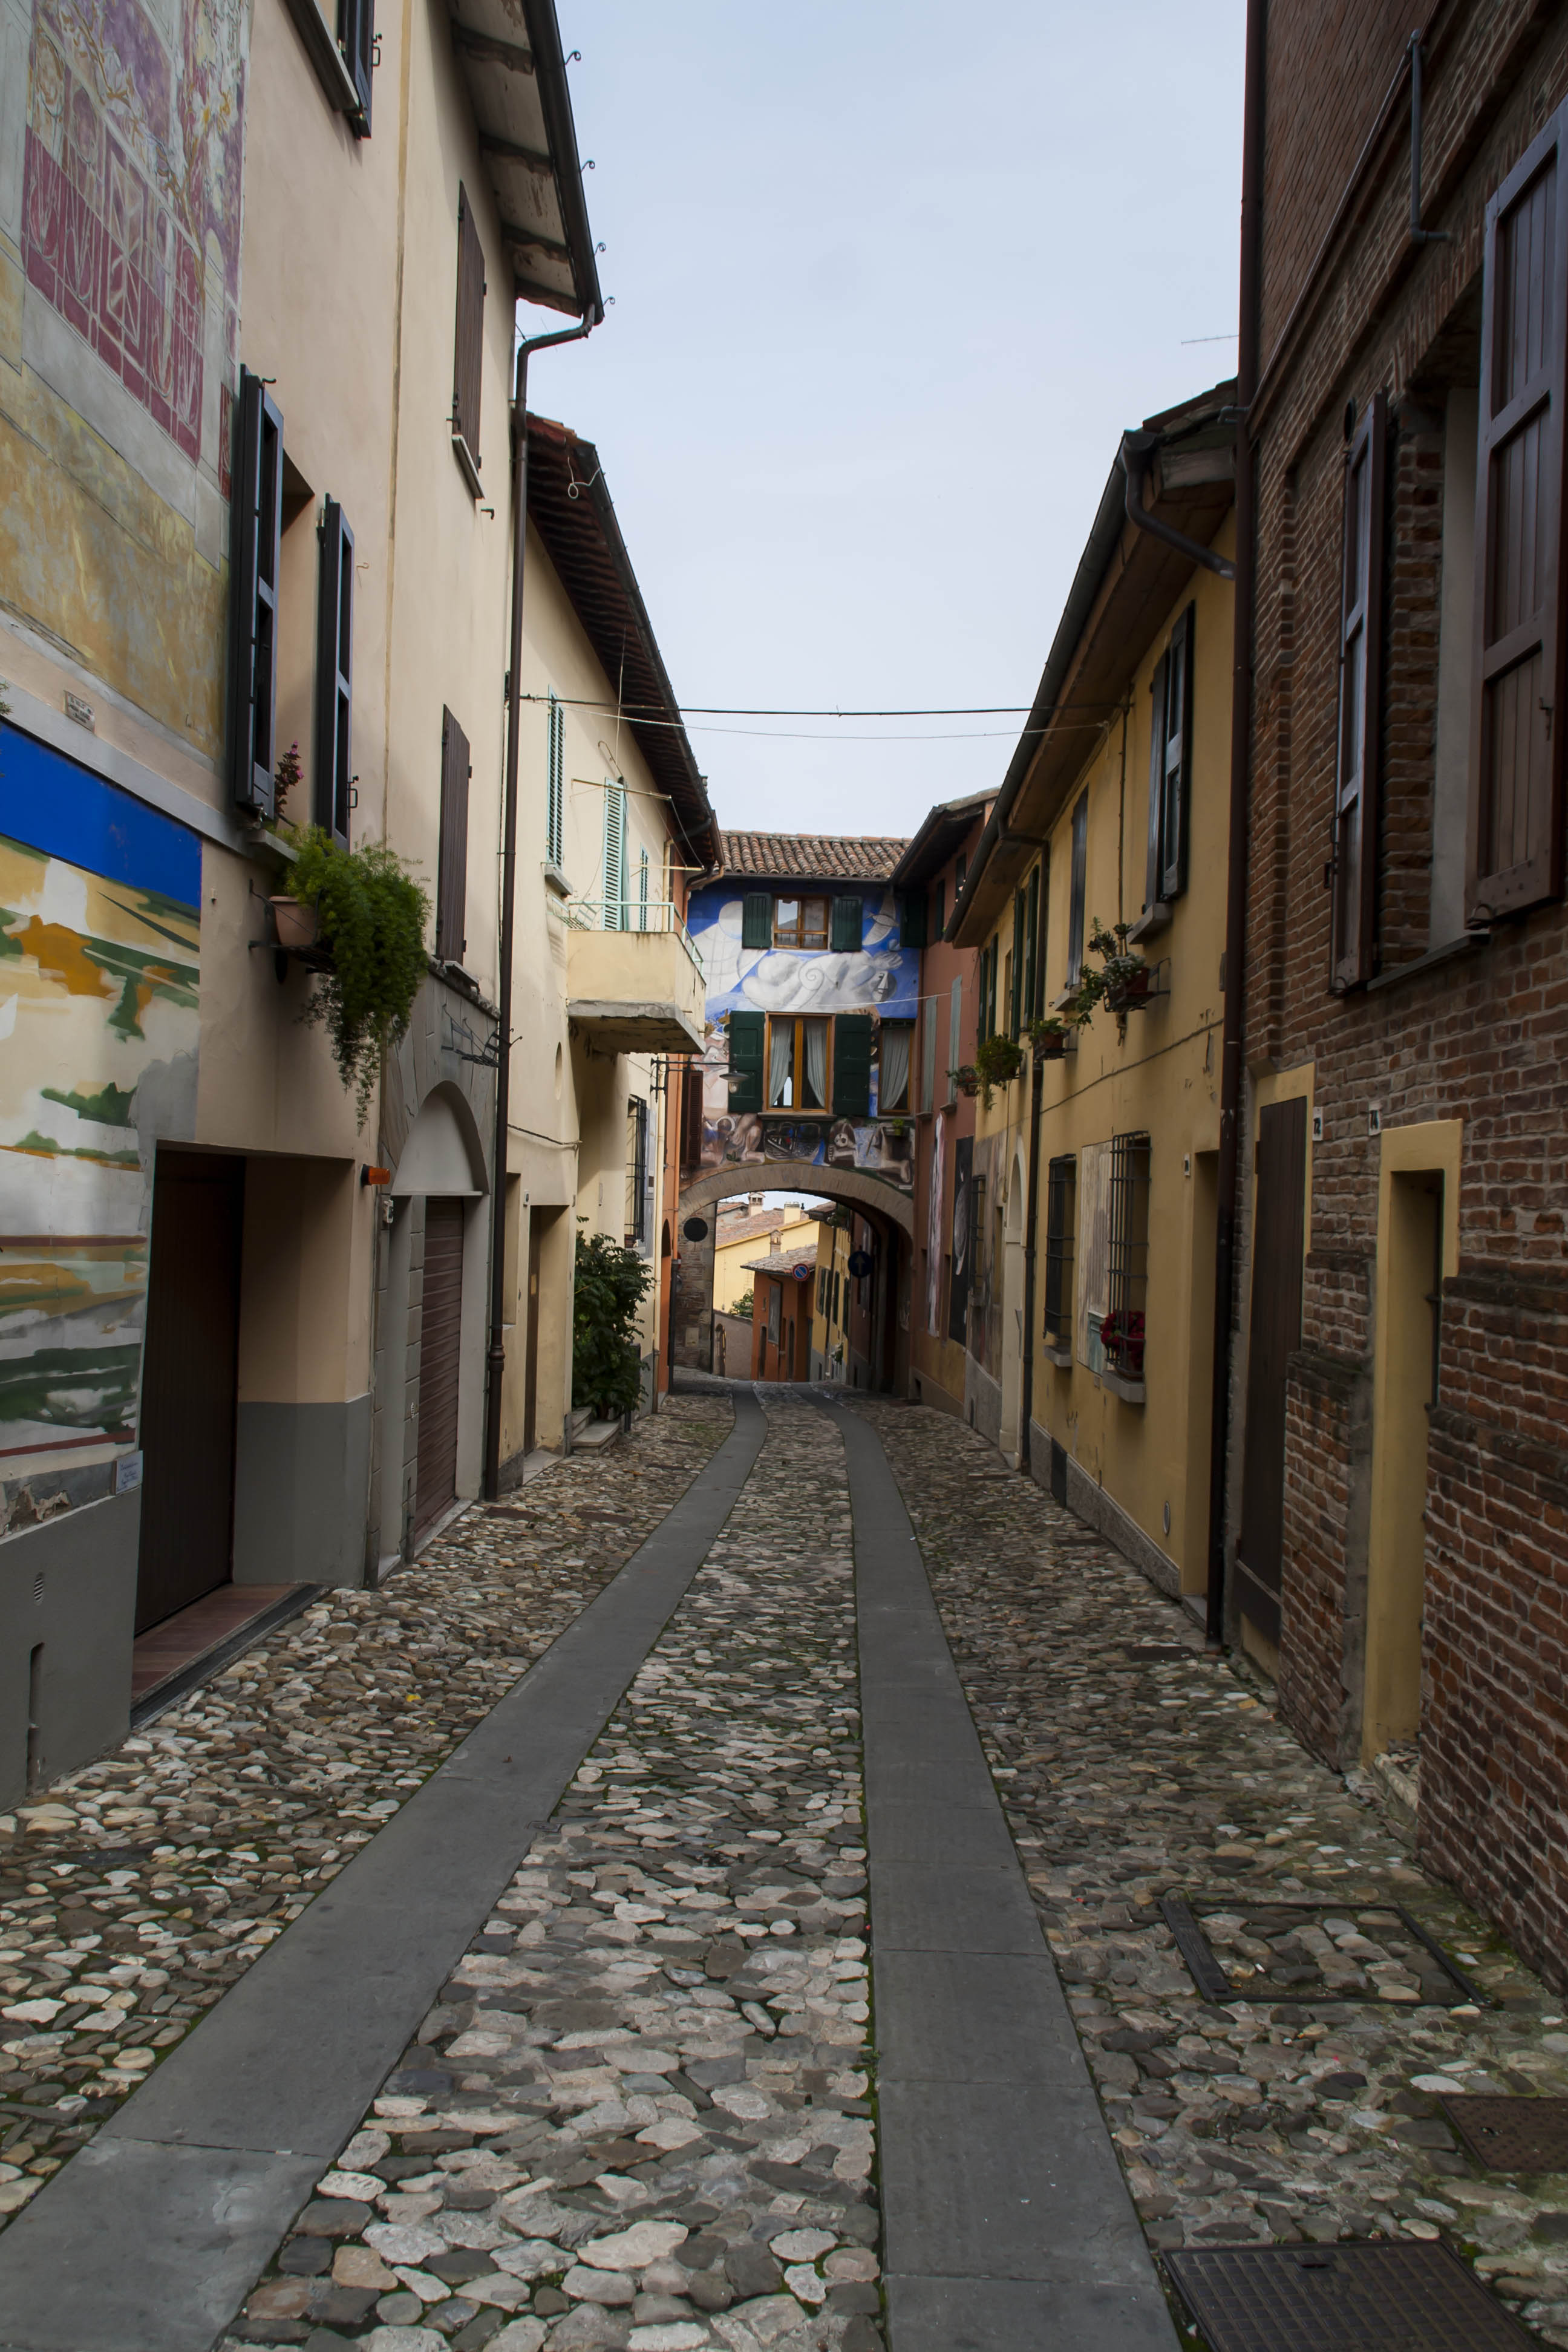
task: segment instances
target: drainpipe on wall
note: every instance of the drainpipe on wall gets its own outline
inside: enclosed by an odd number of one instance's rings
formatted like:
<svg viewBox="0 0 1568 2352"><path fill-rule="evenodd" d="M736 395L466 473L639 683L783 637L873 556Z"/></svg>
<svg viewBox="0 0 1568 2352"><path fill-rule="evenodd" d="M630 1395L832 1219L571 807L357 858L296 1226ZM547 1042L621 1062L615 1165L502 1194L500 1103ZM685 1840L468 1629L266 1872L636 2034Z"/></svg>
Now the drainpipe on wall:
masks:
<svg viewBox="0 0 1568 2352"><path fill-rule="evenodd" d="M1033 1389L1033 1351L1038 1197L1038 1174L1043 1091L1043 1063L1037 1059L1032 1066L1030 1146L1025 1239L1023 1298L1023 1351L1020 1389L1020 1419L1019 1464L1026 1476L1032 1475L1031 1435Z"/></svg>
<svg viewBox="0 0 1568 2352"><path fill-rule="evenodd" d="M1211 1651L1223 1647L1226 1614L1226 1487L1240 1163L1240 1114L1243 1070L1247 876L1254 623L1257 456L1248 421L1258 376L1260 244L1265 90L1267 0L1247 0L1240 259L1232 733L1215 1286L1209 1520L1205 1634Z"/></svg>
<svg viewBox="0 0 1568 2352"><path fill-rule="evenodd" d="M532 352L586 338L602 314L595 312L574 327L523 341L518 349L511 435L513 464L511 618L507 698L507 740L504 791L498 999L500 1016L491 1200L489 1332L487 1364L484 1494L492 1501L499 1494L502 1390L506 1357L504 1337L507 1166L510 1121L510 1063L514 924L520 724L528 474L527 393L528 361Z"/></svg>

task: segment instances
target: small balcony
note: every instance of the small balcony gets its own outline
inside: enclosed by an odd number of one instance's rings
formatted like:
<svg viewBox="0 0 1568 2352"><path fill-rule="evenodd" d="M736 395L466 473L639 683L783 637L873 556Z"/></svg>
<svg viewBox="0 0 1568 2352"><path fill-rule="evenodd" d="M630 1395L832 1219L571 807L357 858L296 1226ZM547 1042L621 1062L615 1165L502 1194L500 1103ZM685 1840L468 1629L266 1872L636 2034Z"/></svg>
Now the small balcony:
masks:
<svg viewBox="0 0 1568 2352"><path fill-rule="evenodd" d="M574 898L563 909L568 928L568 1015L597 1050L608 1054L685 1055L702 1052L705 992L701 960L672 903Z"/></svg>

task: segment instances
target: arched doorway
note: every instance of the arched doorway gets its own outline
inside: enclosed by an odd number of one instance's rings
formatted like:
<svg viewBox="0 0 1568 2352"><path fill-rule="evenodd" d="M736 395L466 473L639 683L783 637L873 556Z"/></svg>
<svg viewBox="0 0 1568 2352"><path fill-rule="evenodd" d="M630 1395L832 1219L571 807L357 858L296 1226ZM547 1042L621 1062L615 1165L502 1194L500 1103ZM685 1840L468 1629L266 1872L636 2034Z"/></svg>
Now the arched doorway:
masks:
<svg viewBox="0 0 1568 2352"><path fill-rule="evenodd" d="M867 1172L802 1160L730 1163L699 1176L681 1192L678 1209L670 1310L671 1365L714 1370L712 1290L717 1206L721 1201L759 1190L788 1192L853 1205L874 1234L871 1309L872 1341L867 1385L885 1391L899 1387L898 1307L900 1276L912 1255L913 1196Z"/></svg>

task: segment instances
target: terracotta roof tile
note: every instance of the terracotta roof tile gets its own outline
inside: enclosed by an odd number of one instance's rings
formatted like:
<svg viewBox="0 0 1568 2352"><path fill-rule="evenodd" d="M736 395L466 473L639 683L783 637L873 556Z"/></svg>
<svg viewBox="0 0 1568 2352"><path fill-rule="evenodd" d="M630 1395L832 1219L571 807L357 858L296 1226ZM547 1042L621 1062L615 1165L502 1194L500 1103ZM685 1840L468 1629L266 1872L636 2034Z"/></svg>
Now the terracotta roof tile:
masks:
<svg viewBox="0 0 1568 2352"><path fill-rule="evenodd" d="M720 1218L716 1226L716 1246L728 1247L736 1243L753 1240L768 1233L776 1231L787 1222L784 1209L774 1209L747 1216L730 1219Z"/></svg>
<svg viewBox="0 0 1568 2352"><path fill-rule="evenodd" d="M721 831L721 874L782 881L799 880L887 882L908 845L906 839L879 836L807 835L742 831Z"/></svg>
<svg viewBox="0 0 1568 2352"><path fill-rule="evenodd" d="M758 1260L742 1262L742 1269L775 1276L788 1276L793 1279L795 1267L804 1265L815 1266L817 1255L816 1242L807 1246L777 1253Z"/></svg>

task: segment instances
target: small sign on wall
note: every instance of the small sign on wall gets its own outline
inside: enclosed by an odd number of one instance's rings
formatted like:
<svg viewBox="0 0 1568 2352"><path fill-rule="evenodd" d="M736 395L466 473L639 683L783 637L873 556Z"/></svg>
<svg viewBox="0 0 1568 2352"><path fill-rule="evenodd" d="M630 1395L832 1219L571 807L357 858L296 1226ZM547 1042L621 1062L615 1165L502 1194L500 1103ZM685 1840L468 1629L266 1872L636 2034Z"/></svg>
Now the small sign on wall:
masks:
<svg viewBox="0 0 1568 2352"><path fill-rule="evenodd" d="M137 1490L142 1483L143 1459L142 1451L137 1450L118 1456L115 1461L113 1492L117 1495Z"/></svg>

